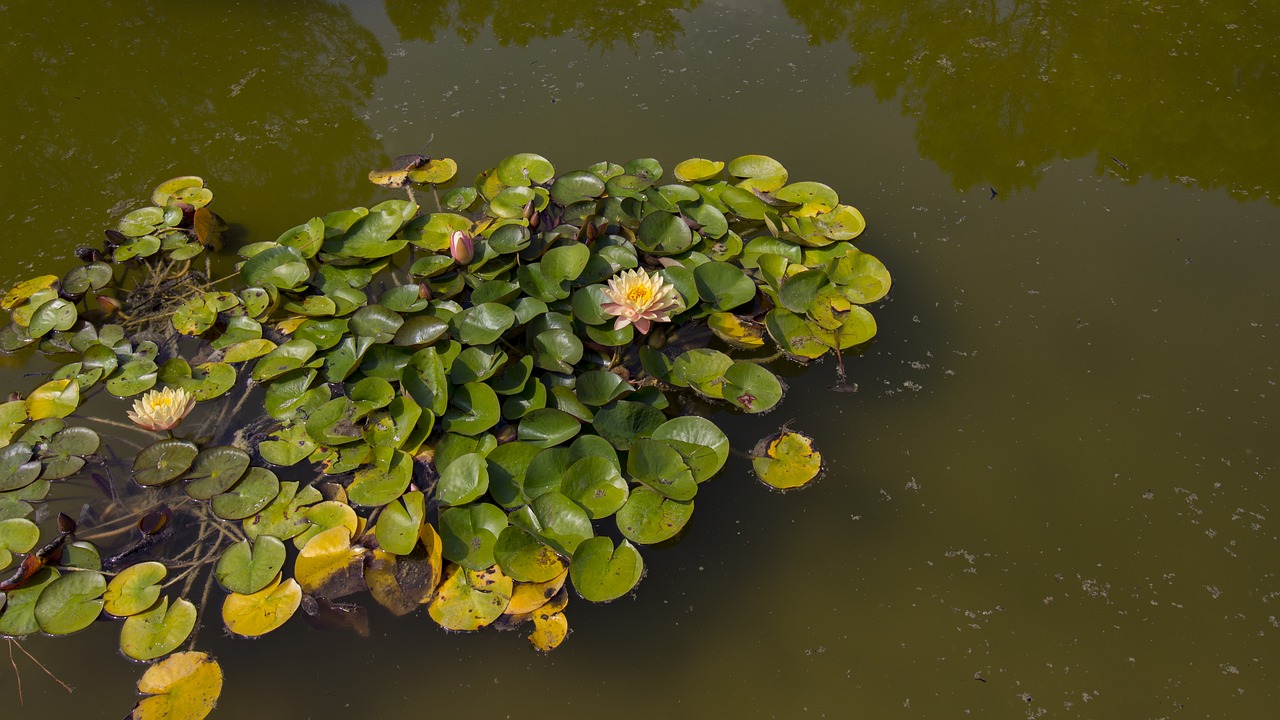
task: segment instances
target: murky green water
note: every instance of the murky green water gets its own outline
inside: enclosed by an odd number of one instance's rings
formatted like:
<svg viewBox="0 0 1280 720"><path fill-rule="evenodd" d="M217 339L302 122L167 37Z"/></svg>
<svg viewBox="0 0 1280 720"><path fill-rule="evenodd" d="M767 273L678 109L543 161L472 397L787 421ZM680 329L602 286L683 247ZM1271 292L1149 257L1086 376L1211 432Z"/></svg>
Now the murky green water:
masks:
<svg viewBox="0 0 1280 720"><path fill-rule="evenodd" d="M517 151L539 151L565 170L603 159L776 156L797 179L824 180L865 213L871 226L860 245L889 264L897 285L879 309L880 337L849 365L860 391L831 394L832 363L793 376L786 403L767 418L726 419L741 450L787 419L818 438L829 474L808 491L780 496L764 491L739 459L700 493L698 515L681 543L646 552L649 573L636 595L605 606L570 605L571 638L549 657L534 655L520 634L446 635L424 616L396 620L375 611L373 639L318 632L299 622L256 642L226 639L211 619L200 644L222 661L228 681L216 717L340 718L477 714L489 717L858 717L1265 718L1280 704L1277 450L1280 232L1280 12L1273 4L1227 1L1074 3L674 1L622 2L293 2L266 3L18 2L1 6L0 220L0 282L66 266L62 259L172 174L202 174L243 238L266 239L312 215L385 197L363 174L392 156L422 148L458 159L466 177ZM132 704L140 668L115 655L115 626L24 645L77 690L69 696L18 654L25 705L19 707L12 668L0 661L0 700L5 718L121 717ZM29 389L35 382L12 364L3 370L7 388Z"/></svg>

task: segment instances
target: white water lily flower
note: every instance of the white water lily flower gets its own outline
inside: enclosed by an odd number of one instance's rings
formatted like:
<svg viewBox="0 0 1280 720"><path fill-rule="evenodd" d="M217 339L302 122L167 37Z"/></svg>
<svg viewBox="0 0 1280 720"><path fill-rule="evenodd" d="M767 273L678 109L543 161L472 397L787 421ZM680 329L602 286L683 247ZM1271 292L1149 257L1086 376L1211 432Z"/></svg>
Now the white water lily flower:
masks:
<svg viewBox="0 0 1280 720"><path fill-rule="evenodd" d="M152 431L166 431L176 427L195 406L196 400L191 393L181 388L166 388L162 390L153 390L145 394L135 402L131 411L127 412L129 419L141 428Z"/></svg>
<svg viewBox="0 0 1280 720"><path fill-rule="evenodd" d="M602 291L610 301L602 304L602 310L606 313L617 316L613 330L619 330L631 323L643 334L648 332L653 322L670 322L668 312L676 308L679 302L674 286L665 283L660 275L633 269L619 274L608 281L608 287Z"/></svg>

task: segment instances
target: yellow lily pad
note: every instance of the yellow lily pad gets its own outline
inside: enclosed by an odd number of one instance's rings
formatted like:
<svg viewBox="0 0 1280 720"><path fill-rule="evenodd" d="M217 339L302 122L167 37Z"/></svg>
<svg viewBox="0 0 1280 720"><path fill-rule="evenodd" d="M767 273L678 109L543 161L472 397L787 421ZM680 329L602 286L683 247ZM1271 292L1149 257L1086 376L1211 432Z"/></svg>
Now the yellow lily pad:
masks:
<svg viewBox="0 0 1280 720"><path fill-rule="evenodd" d="M295 613L301 602L302 591L297 581L291 578L282 583L279 574L276 579L261 591L251 594L229 593L223 605L222 616L228 630L239 635L253 637L264 635L281 626Z"/></svg>
<svg viewBox="0 0 1280 720"><path fill-rule="evenodd" d="M367 550L362 546L353 546L351 532L345 526L337 526L321 532L314 536L299 553L295 565L294 576L306 593L334 599L363 589L363 557Z"/></svg>
<svg viewBox="0 0 1280 720"><path fill-rule="evenodd" d="M45 275L20 282L11 288L0 302L0 308L11 310L28 299L38 291L52 287L60 278L56 275Z"/></svg>
<svg viewBox="0 0 1280 720"><path fill-rule="evenodd" d="M137 684L139 692L146 695L135 707L131 716L133 720L202 720L214 709L222 687L222 671L217 662L203 652L182 652L149 667Z"/></svg>
<svg viewBox="0 0 1280 720"><path fill-rule="evenodd" d="M454 565L450 569L435 598L430 604L428 610L432 618L445 629L460 631L474 631L488 625L500 617L509 603L513 588L513 581L494 566L482 571L473 571Z"/></svg>
<svg viewBox="0 0 1280 720"><path fill-rule="evenodd" d="M753 468L760 479L769 486L784 490L802 487L817 477L821 470L821 455L814 447L812 439L802 434L787 429L759 441L752 453Z"/></svg>
<svg viewBox="0 0 1280 720"><path fill-rule="evenodd" d="M569 630L567 618L563 612L558 612L551 614L538 614L533 617L534 630L528 637L531 644L535 649L541 652L548 652L559 646L567 636Z"/></svg>

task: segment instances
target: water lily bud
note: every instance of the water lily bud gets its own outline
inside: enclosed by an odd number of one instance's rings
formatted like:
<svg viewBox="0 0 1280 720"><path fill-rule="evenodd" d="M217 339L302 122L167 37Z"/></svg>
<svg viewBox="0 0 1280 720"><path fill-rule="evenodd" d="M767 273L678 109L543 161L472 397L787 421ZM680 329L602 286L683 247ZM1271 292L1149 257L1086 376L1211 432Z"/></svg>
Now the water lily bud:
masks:
<svg viewBox="0 0 1280 720"><path fill-rule="evenodd" d="M474 257L474 244L471 235L463 231L459 230L453 232L450 237L449 245L452 258L459 264L464 265L469 263Z"/></svg>
<svg viewBox="0 0 1280 720"><path fill-rule="evenodd" d="M420 282L418 285L418 298L424 300L430 300L432 297L432 293L428 284L424 282Z"/></svg>
<svg viewBox="0 0 1280 720"><path fill-rule="evenodd" d="M121 304L117 299L104 295L95 295L96 299L99 305L104 311L108 315L112 314L120 310Z"/></svg>
<svg viewBox="0 0 1280 720"><path fill-rule="evenodd" d="M523 208L523 212L522 215L524 220L530 220L534 213L534 208L533 201L529 201Z"/></svg>

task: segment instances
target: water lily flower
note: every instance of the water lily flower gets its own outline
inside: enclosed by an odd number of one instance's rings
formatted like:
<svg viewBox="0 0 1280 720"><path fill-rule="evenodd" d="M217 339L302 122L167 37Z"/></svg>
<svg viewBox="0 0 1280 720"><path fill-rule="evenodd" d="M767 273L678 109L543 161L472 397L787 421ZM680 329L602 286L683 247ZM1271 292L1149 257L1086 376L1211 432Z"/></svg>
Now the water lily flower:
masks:
<svg viewBox="0 0 1280 720"><path fill-rule="evenodd" d="M631 323L643 334L648 333L652 322L667 322L671 320L667 313L677 307L679 301L673 285L665 283L660 275L633 269L619 274L608 281L608 287L602 290L609 301L602 304L602 309L605 313L617 316L613 330L619 330Z"/></svg>
<svg viewBox="0 0 1280 720"><path fill-rule="evenodd" d="M196 401L191 393L181 388L166 388L162 390L151 390L135 402L131 411L127 412L128 418L141 428L157 432L170 430L178 425L194 408Z"/></svg>
<svg viewBox="0 0 1280 720"><path fill-rule="evenodd" d="M449 246L451 256L458 264L463 265L468 264L474 257L474 243L471 235L466 232L461 230L457 230L452 233L450 237Z"/></svg>

